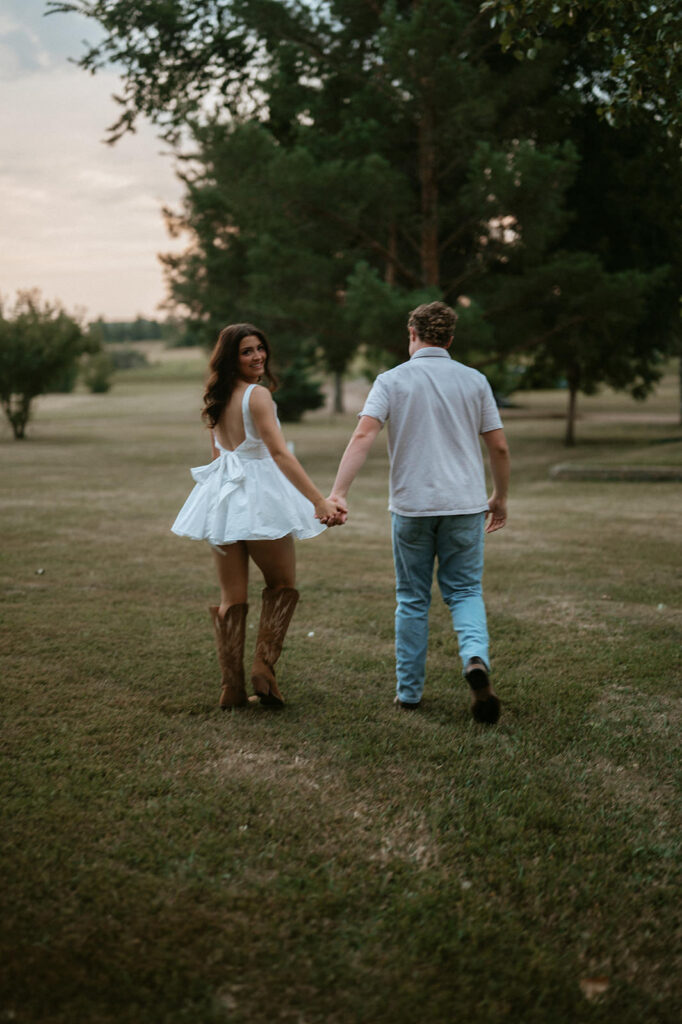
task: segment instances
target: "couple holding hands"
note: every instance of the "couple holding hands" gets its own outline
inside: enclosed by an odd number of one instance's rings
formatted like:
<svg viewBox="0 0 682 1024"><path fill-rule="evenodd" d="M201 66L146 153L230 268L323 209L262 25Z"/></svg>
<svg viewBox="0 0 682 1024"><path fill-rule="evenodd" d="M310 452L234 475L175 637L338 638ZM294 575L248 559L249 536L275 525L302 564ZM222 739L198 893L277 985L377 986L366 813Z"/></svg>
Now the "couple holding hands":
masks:
<svg viewBox="0 0 682 1024"><path fill-rule="evenodd" d="M222 678L221 709L248 705L243 666L249 557L264 576L260 622L251 680L255 700L271 708L284 705L274 671L297 601L294 539L307 539L347 520L347 493L384 423L388 425L392 538L396 580L396 705L405 710L417 709L423 693L434 563L442 597L450 610L475 721L492 724L499 719L500 704L491 684L487 625L482 589L484 535L505 526L510 453L492 391L483 374L452 359L448 352L454 336L456 313L441 301L418 306L408 317L409 361L377 376L359 417L359 422L342 457L330 497L324 498L285 443L271 393L277 383L270 369L270 346L264 334L251 324L234 324L223 328L210 358L202 415L211 430L212 462L190 470L196 484L171 528L175 534L208 541L213 549L221 592L220 605L210 608ZM487 496L480 436L488 452L493 491Z"/></svg>

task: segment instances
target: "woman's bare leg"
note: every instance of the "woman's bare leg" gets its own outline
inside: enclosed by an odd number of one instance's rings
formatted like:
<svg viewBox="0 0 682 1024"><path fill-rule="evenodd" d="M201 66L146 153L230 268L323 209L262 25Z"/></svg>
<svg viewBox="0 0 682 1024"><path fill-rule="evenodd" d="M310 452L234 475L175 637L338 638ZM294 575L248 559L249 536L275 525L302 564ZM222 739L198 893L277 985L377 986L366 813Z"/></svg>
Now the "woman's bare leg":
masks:
<svg viewBox="0 0 682 1024"><path fill-rule="evenodd" d="M248 573L248 552L246 542L240 541L233 544L221 546L220 551L213 551L221 593L219 616L224 617L228 608L233 605L243 604L247 602Z"/></svg>
<svg viewBox="0 0 682 1024"><path fill-rule="evenodd" d="M274 590L295 587L296 577L294 538L290 535L276 540L264 541L246 541L246 549L262 573L267 587Z"/></svg>
<svg viewBox="0 0 682 1024"><path fill-rule="evenodd" d="M295 586L295 551L293 538L289 536L270 541L241 541L228 545L223 545L218 552L214 549L213 553L221 592L220 615L223 617L228 607L247 602L248 578L248 559L250 555L263 574L266 585L272 589L278 589Z"/></svg>

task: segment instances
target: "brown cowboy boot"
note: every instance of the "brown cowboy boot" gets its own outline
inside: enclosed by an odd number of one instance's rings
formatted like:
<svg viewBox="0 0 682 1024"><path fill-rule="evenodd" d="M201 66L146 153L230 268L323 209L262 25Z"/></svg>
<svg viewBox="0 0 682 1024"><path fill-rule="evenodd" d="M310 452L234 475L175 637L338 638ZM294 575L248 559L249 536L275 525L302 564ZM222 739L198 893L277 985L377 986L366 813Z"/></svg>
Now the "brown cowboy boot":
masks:
<svg viewBox="0 0 682 1024"><path fill-rule="evenodd" d="M248 701L245 686L243 660L246 619L248 604L231 605L223 617L219 616L219 606L209 606L214 627L218 657L221 673L222 689L219 704L222 710L246 705Z"/></svg>
<svg viewBox="0 0 682 1024"><path fill-rule="evenodd" d="M261 703L267 706L282 707L284 702L276 683L274 667L281 653L283 642L299 597L298 591L293 588L285 588L277 589L265 588L262 593L262 606L258 638L251 678L255 694L260 698Z"/></svg>

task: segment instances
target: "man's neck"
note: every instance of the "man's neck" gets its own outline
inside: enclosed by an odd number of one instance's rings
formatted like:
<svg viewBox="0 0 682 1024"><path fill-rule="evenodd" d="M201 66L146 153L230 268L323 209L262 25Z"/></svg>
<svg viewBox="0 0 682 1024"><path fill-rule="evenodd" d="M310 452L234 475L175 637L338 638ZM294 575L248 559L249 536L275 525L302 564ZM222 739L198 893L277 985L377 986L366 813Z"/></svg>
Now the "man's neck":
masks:
<svg viewBox="0 0 682 1024"><path fill-rule="evenodd" d="M449 346L442 346L425 343L417 339L417 340L410 342L409 349L410 358L418 352L426 350L433 351L441 351L445 352Z"/></svg>
<svg viewBox="0 0 682 1024"><path fill-rule="evenodd" d="M425 349L441 349L446 352L453 340L451 337L447 344L443 346L430 344L422 341L417 334L414 328L409 328L409 344L408 349L410 357L418 351Z"/></svg>

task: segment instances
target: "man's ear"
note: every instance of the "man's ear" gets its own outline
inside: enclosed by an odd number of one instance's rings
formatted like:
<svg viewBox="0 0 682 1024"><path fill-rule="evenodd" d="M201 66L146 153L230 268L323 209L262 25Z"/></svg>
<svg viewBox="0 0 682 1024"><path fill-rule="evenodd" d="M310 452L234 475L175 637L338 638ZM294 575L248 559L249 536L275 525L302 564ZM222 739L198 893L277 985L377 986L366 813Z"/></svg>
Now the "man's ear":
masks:
<svg viewBox="0 0 682 1024"><path fill-rule="evenodd" d="M455 334L451 335L447 343L444 347L445 349L449 349L454 339L454 335Z"/></svg>

